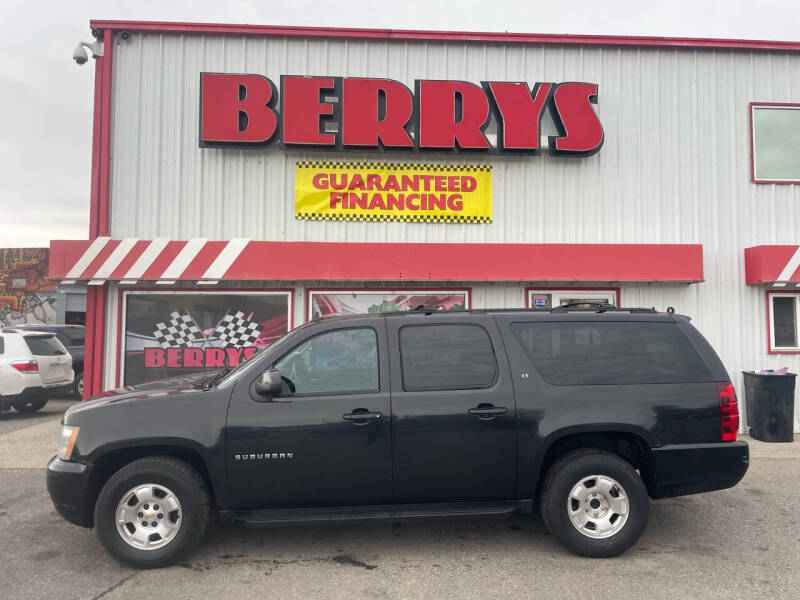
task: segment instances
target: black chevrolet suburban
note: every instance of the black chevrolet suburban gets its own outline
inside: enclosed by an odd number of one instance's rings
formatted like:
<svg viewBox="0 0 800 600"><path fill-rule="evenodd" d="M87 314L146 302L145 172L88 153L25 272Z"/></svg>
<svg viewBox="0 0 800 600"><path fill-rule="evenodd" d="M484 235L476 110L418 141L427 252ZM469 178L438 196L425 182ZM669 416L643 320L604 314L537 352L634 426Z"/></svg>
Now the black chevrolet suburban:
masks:
<svg viewBox="0 0 800 600"><path fill-rule="evenodd" d="M642 534L648 518L649 500L728 488L740 481L748 467L748 445L736 440L739 408L730 378L712 347L685 317L647 309L557 308L546 310L475 310L444 312L424 307L411 311L314 320L294 330L237 368L118 389L70 408L63 416L57 456L48 463L47 486L58 513L76 525L95 528L102 544L118 560L137 567L157 567L181 561L201 541L213 511L223 520L258 525L302 522L509 514L538 506L549 531L569 550L588 557L612 557L631 547Z"/></svg>

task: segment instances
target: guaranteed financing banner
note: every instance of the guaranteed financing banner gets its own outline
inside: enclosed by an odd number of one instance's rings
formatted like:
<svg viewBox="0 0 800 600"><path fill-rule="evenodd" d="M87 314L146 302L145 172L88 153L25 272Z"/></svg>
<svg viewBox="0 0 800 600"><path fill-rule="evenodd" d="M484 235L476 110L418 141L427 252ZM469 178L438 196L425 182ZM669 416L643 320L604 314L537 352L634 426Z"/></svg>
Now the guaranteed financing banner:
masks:
<svg viewBox="0 0 800 600"><path fill-rule="evenodd" d="M492 167L488 165L459 165L318 161L298 161L295 170L295 217L302 220L436 222L445 223L492 223Z"/></svg>

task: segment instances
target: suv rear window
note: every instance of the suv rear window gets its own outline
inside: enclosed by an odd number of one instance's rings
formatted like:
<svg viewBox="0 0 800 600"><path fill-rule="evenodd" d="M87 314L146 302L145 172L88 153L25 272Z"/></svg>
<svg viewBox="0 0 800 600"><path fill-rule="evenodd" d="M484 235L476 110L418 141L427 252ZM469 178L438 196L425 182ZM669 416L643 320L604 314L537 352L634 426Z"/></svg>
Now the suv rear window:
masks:
<svg viewBox="0 0 800 600"><path fill-rule="evenodd" d="M60 345L53 335L48 335L44 336L40 335L33 336L29 335L24 337L26 343L32 354L36 356L50 356L63 355L64 352Z"/></svg>
<svg viewBox="0 0 800 600"><path fill-rule="evenodd" d="M484 328L476 324L406 325L399 332L403 387L407 391L472 389L489 387L495 382L497 370L497 364L491 341L488 334Z"/></svg>
<svg viewBox="0 0 800 600"><path fill-rule="evenodd" d="M548 322L544 323L513 323L512 329L539 373L548 384L560 385L675 383L704 382L713 381L710 372L691 342L675 323L659 322Z"/></svg>

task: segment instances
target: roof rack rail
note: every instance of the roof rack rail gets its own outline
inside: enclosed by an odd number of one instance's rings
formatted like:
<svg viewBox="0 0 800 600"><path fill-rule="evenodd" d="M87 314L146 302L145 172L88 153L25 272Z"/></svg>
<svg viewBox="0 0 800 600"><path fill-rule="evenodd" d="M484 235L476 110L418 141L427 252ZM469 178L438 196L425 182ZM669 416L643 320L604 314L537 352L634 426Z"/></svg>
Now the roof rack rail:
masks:
<svg viewBox="0 0 800 600"><path fill-rule="evenodd" d="M550 312L584 311L599 312L604 312L608 311L615 312L646 313L658 313L654 308L632 307L631 308L621 307L617 307L609 303L603 302L574 302L551 308Z"/></svg>
<svg viewBox="0 0 800 600"><path fill-rule="evenodd" d="M583 307L562 306L549 309L544 309L553 312L594 312L598 313L609 312L626 312L633 313L658 314L658 311L653 308L633 307L616 307L612 306L606 307Z"/></svg>
<svg viewBox="0 0 800 600"><path fill-rule="evenodd" d="M385 311L378 314L382 316L407 316L411 314L423 314L427 315L432 313L455 314L517 313L522 312L535 313L588 312L602 313L607 312L625 312L635 314L659 314L655 308L635 307L617 307L604 303L595 303L598 305L585 306L592 303L576 303L547 309L538 309L521 307L517 308L482 308L447 310L443 310L433 306L422 305L406 311Z"/></svg>

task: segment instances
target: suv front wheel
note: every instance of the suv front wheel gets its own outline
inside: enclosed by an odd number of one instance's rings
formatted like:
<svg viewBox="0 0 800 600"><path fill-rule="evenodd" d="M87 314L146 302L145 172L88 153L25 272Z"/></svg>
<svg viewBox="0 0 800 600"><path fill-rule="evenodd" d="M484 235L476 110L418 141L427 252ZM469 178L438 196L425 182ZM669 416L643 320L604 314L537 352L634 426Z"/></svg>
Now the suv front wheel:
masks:
<svg viewBox="0 0 800 600"><path fill-rule="evenodd" d="M643 533L648 519L649 499L646 488L640 476L632 466L617 455L596 449L586 449L572 452L558 459L547 472L541 494L541 513L546 526L560 543L578 555L599 558L619 555L631 547Z"/></svg>
<svg viewBox="0 0 800 600"><path fill-rule="evenodd" d="M210 517L210 504L208 490L201 476L187 463L170 457L158 456L136 460L122 468L109 478L99 494L95 508L95 526L101 542L108 552L121 562L137 568L152 568L170 565L187 557L204 536Z"/></svg>

